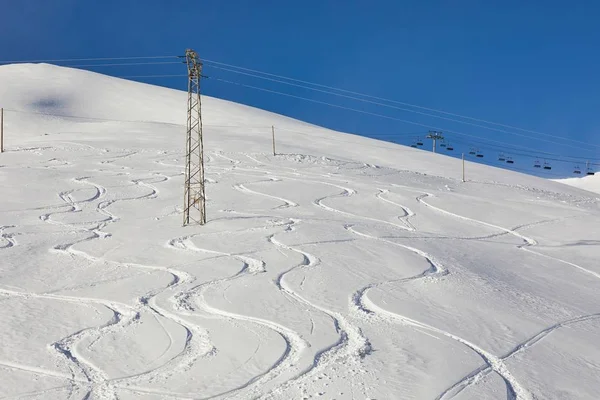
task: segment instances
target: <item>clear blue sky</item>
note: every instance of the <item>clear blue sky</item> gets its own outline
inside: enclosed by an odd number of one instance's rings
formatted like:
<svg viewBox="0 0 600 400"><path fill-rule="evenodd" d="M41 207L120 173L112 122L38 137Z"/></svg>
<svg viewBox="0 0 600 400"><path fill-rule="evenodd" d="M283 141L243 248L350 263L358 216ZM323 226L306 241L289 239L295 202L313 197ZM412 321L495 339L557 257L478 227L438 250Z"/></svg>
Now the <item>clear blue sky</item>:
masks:
<svg viewBox="0 0 600 400"><path fill-rule="evenodd" d="M400 111L351 101L229 73L206 66L207 75L286 92L522 146L542 151L600 159L600 30L597 19L600 14L600 3L593 1L377 1L307 0L295 2L273 0L251 1L127 1L27 0L13 1L3 0L0 30L0 59L11 60L146 56L182 54L186 47L194 48L204 58L506 124L591 143L583 145L517 131L522 134L558 142L548 143ZM255 106L332 128L371 136L420 132L426 128L323 106L207 79L202 85L206 94ZM136 67L88 68L100 72L118 75L173 74L184 72L184 65L153 65ZM184 89L184 78L145 79L151 83ZM468 139L448 134L459 152L469 149ZM554 162L552 173L569 173L575 163L562 164ZM520 167L534 173L533 160L516 156ZM485 161L497 164L498 149L486 151ZM397 137L403 143L410 144L412 137Z"/></svg>

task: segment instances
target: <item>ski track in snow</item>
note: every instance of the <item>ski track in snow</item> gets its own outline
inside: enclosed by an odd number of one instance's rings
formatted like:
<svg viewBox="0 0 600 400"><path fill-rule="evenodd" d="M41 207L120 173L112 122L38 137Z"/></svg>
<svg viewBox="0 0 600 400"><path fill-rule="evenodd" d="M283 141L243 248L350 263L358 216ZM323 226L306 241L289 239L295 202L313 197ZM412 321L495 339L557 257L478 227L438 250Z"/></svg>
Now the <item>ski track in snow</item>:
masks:
<svg viewBox="0 0 600 400"><path fill-rule="evenodd" d="M460 219L468 221L499 230L516 237L524 241L524 245L516 246L520 249L545 258L551 259L578 269L581 271L600 279L600 273L590 270L573 263L532 250L531 247L537 246L538 242L534 239L519 233L515 230L547 222L549 220L540 221L532 224L524 225L512 229L506 228L482 221L457 214L448 211L432 205L423 200L424 198L431 197L436 197L429 193L425 193L417 197L416 200L427 207L444 214ZM403 187L399 185L395 185L393 186Z"/></svg>
<svg viewBox="0 0 600 400"><path fill-rule="evenodd" d="M1 366L67 379L70 384L34 393L45 394L68 387L70 397L77 388L87 390L84 398L117 399L117 388L172 398L198 398L196 394L183 394L140 387L135 384L151 377L163 379L189 367L200 357L215 355L216 351L205 329L186 320L185 316L203 317L197 310L221 319L262 326L279 334L286 343L286 350L271 367L242 385L209 398L248 396L273 396L337 362L359 360L370 353L371 345L360 329L341 314L315 304L299 294L286 281L286 276L298 269L312 269L321 263L319 257L280 242L273 233L266 238L279 252L289 251L302 255L303 261L279 274L273 283L289 299L331 317L340 339L317 353L311 365L265 393L260 388L294 367L309 344L298 332L272 321L212 308L205 300L204 293L209 288L266 271L264 262L244 255L220 252L197 247L190 239L200 234L171 239L166 246L174 249L232 258L242 262L242 268L233 275L197 284L194 276L172 268L108 261L74 249L78 243L109 237L102 229L120 219L108 210L109 206L119 201L129 201L157 198L159 191L153 184L168 181L170 176L157 173L161 180L133 179L132 184L149 189L149 193L136 197L105 200L107 189L90 181L88 177L74 178L76 182L90 185L97 191L89 199L75 200L73 196L77 189L60 192L59 197L66 205L52 208L59 210L39 216L42 221L72 228L74 233L90 233L89 237L73 242L54 246L54 251L96 262L140 269L151 273L157 271L169 273L173 278L166 286L152 290L139 298L135 306L99 299L44 293L39 294L0 288L0 294L9 297L46 299L107 308L112 314L111 319L99 326L83 328L50 345L67 363L71 375L0 361ZM485 361L485 365L473 371L439 395L436 400L450 399L494 371L506 382L508 399L532 399L531 394L518 382L505 365L505 361L538 343L559 328L598 318L600 313L579 316L554 324L519 344L504 356L499 357L452 333L383 309L368 298L369 290L386 285L422 279L438 279L449 273L438 260L421 250L357 231L351 224L344 224L346 230L362 238L379 241L408 250L424 258L431 266L419 275L370 284L355 292L350 299L350 309L365 318L399 322L418 329L447 337L471 349ZM118 332L138 322L142 311L150 313L172 341L171 334L160 321L162 317L181 326L188 333L185 345L181 352L151 369L129 376L109 379L104 371L77 351L77 343L91 339L88 349L108 334ZM404 215L396 217L403 225L340 210L324 204L326 199L350 197L358 193L354 189L321 180L332 176L300 173L291 167L293 176L286 179L335 187L342 192L316 199L313 203L322 209L353 218L392 226L405 231L417 231L409 219L416 215L407 207L385 198L389 190L379 188L375 198L403 209ZM530 250L539 242L516 231L523 228L556 220L540 221L510 229L453 213L430 204L424 199L436 196L411 187L393 184L392 186L422 193L415 200L437 212L499 230L503 233L486 236L512 235L525 241L517 248L568 265L600 279L600 274L570 262ZM96 211L104 217L99 220L70 223L55 222L52 215L83 212L82 204L97 202ZM267 180L234 184L233 188L243 193L266 197L283 202L276 210L298 207L296 202L250 189L245 185L280 181L272 176ZM17 245L15 234L4 233L15 226L1 226L0 233L0 250ZM157 295L170 292L177 313L161 308L156 301ZM241 162L217 152L215 156L228 161L232 169L241 170ZM283 233L293 231L303 220L290 217ZM104 163L137 155L135 151L107 159ZM251 159L261 165L265 164L246 154ZM160 165L176 167L157 161ZM260 172L257 168L249 171Z"/></svg>
<svg viewBox="0 0 600 400"><path fill-rule="evenodd" d="M533 346L541 341L553 332L560 328L591 320L600 318L600 313L596 313L572 318L555 324L541 331L535 335L519 344L505 355L499 358L503 362ZM485 376L494 371L489 365L475 370L439 395L436 400L452 399L465 389L481 381Z"/></svg>
<svg viewBox="0 0 600 400"><path fill-rule="evenodd" d="M281 291L294 300L327 315L332 319L340 337L338 341L321 350L316 354L312 365L307 369L277 388L273 389L267 396L271 396L280 392L284 389L297 384L300 379L310 379L309 373L313 374L319 371L325 370L336 361L343 360L345 364L353 360L360 360L371 352L371 345L358 326L351 324L343 315L313 303L292 289L286 282L285 277L297 268L309 269L317 266L321 263L320 259L309 253L285 244L275 239L275 235L271 235L268 239L270 243L281 249L291 251L302 255L303 259L301 263L279 274L274 282ZM286 232L291 232L296 224L300 223L300 220L292 220ZM315 323L311 320L313 329Z"/></svg>
<svg viewBox="0 0 600 400"><path fill-rule="evenodd" d="M376 196L379 199L383 201L401 208L404 211L405 215L397 217L406 225L409 231L416 231L416 229L409 219L416 215L412 210L405 206L387 199L382 196L382 195L390 192L386 189L378 189L379 191Z"/></svg>
<svg viewBox="0 0 600 400"><path fill-rule="evenodd" d="M310 346L296 331L275 322L260 318L243 315L215 308L209 305L204 298L204 291L210 287L223 284L247 276L266 272L264 262L247 256L221 252L197 247L190 239L201 234L197 234L170 240L168 246L178 249L213 255L220 257L231 257L242 262L242 268L234 275L202 283L180 292L175 295L177 309L192 316L197 307L202 311L227 321L233 320L263 326L279 334L286 344L286 349L279 359L266 371L254 377L244 384L222 393L209 397L214 398L225 395L232 396L237 396L243 393L254 396L264 383L276 378L285 371L293 367L298 361L303 350Z"/></svg>
<svg viewBox="0 0 600 400"><path fill-rule="evenodd" d="M379 314L383 314L407 324L441 334L459 342L470 348L483 358L487 366L474 371L438 396L438 400L452 398L469 386L479 381L485 376L493 371L499 374L506 383L508 399L532 399L531 394L517 382L505 365L503 361L535 344L560 327L592 319L598 318L600 314L593 314L576 317L550 326L528 340L516 346L513 350L503 357L497 357L460 337L440 329L386 310L371 302L368 298L367 293L370 289L386 284L419 279L436 273L430 269L419 275L412 277L369 285L356 293L353 297L354 304L362 311L369 314L375 311ZM534 239L516 232L516 230L553 221L546 220L520 226L510 229L453 213L430 204L423 200L428 197L436 197L429 193L423 193L415 198L420 203L438 212L460 219L469 221L499 230L523 240L525 244L516 247L525 251L572 266L596 277L600 278L600 275L573 263L530 250L528 247L536 246L538 242ZM409 247L355 231L352 227L346 228L352 232L368 238L378 240L409 249ZM420 190L409 187L394 184L393 186L416 191ZM369 307L364 307L366 302ZM426 257L430 263L431 259Z"/></svg>
<svg viewBox="0 0 600 400"><path fill-rule="evenodd" d="M278 289L292 300L323 313L331 318L339 334L339 340L319 351L315 356L312 365L302 371L298 371L295 376L270 391L267 395L273 395L301 379L308 379L309 373L323 370L336 360L353 358L360 359L370 352L370 343L363 335L359 328L349 323L342 315L315 304L295 292L290 286L285 283L285 276L297 268L312 268L319 265L321 261L316 257L306 252L286 245L276 240L274 234L267 237L268 241L279 249L295 252L303 256L303 262L279 274L274 281ZM299 358L303 349L310 345L297 333L272 322L222 311L211 307L207 304L202 295L205 288L238 278L249 271L256 273L248 268L247 259L242 259L245 265L239 272L232 276L201 284L177 295L179 308L193 311L194 307L190 303L190 298L199 299L202 310L221 317L254 322L265 325L278 332L284 339L288 346L286 353L272 368L261 375L254 378L247 384L226 393L230 395L261 396L260 386L269 381L275 379L284 371L295 365ZM195 251L213 253L224 256L240 258L240 256L198 248L188 240L192 237L185 237L172 240L169 244L173 247ZM246 193L273 198L285 202L280 208L296 207L296 203L286 199L247 189L243 184L237 184L233 187ZM301 220L291 219L285 231L290 233ZM319 181L320 182L308 182L329 185L341 188L341 186ZM274 178L264 182L277 182L278 178ZM237 160L226 158L231 162L237 165ZM256 266L257 260L252 263Z"/></svg>
<svg viewBox="0 0 600 400"><path fill-rule="evenodd" d="M245 193L249 193L258 195L277 200L281 201L285 204L283 204L274 208L276 209L294 207L298 207L298 204L294 202L284 198L270 195L249 189L243 184L235 184L233 187L237 190ZM274 177L269 180L252 182L252 183L271 182L275 182L280 179Z"/></svg>
<svg viewBox="0 0 600 400"><path fill-rule="evenodd" d="M17 242L15 238L18 234L19 233L6 233L5 231L8 229L13 229L17 227L13 225L8 225L6 226L0 226L0 249L5 249L16 246Z"/></svg>
<svg viewBox="0 0 600 400"><path fill-rule="evenodd" d="M490 369L498 373L506 383L508 400L516 399L529 400L531 396L512 375L501 359L482 349L476 345L462 338L451 333L403 316L383 310L369 301L367 294L370 289L381 285L418 279L435 276L443 276L449 272L437 262L432 261L432 257L424 252L415 248L399 244L358 232L349 225L345 225L347 230L360 236L383 241L409 250L425 258L430 265L429 269L416 276L369 285L361 289L352 296L352 305L367 314L373 314L386 315L391 318L413 326L446 336L468 347L479 355L486 363ZM314 201L314 204L326 210L354 218L363 219L395 226L400 229L414 231L415 227L402 217L407 218L415 215L411 210L401 205L383 198L380 194L388 192L380 189L375 197L404 209L405 215L399 218L405 225L397 225L390 222L368 217L363 217L327 206L322 202L328 197L350 197L357 191L339 185L323 182L314 182L333 186L342 190L339 194L320 198ZM522 239L529 245L536 245L536 241L514 231L491 224L483 223L483 224L500 230L506 233L512 234ZM423 193L415 199L422 203L441 212L456 215L429 205L422 200L426 197L434 196L428 193ZM277 281L281 284L283 278L279 277ZM307 260L307 256L300 252ZM368 344L368 339L364 342Z"/></svg>
<svg viewBox="0 0 600 400"><path fill-rule="evenodd" d="M507 385L508 399L531 399L530 395L512 375L501 359L484 350L473 343L468 341L461 337L446 331L418 321L393 312L388 311L378 306L368 298L368 293L371 289L394 283L399 283L426 278L440 277L447 274L449 271L436 261L428 254L418 249L382 239L366 234L357 231L348 225L347 230L358 235L372 240L376 240L406 249L419 255L426 259L431 267L418 275L411 277L371 284L361 289L354 294L352 298L353 305L360 311L369 316L375 315L399 322L434 333L441 334L466 346L478 354L486 363L489 369L494 371L500 375Z"/></svg>
<svg viewBox="0 0 600 400"><path fill-rule="evenodd" d="M153 290L140 297L135 306L89 298L48 294L19 293L3 290L0 293L16 296L35 297L87 304L101 304L112 311L113 318L101 326L83 329L68 336L54 343L53 348L69 362L72 373L71 379L74 383L78 380L72 366L83 372L89 390L85 398L116 399L116 388L120 385L129 384L149 375L158 376L162 370L169 370L161 376L167 376L176 372L172 367L180 362L187 362L191 355L196 358L210 352L211 348L201 337L205 334L201 328L185 321L175 314L156 306L154 298L164 291L191 281L192 277L187 273L170 268L129 263L122 264L95 257L73 248L76 244L91 240L105 238L109 236L101 230L110 223L118 222L119 218L106 209L117 201L126 201L150 199L158 197L158 188L140 178L130 181L135 185L147 188L150 192L141 196L107 200L102 200L106 194L106 189L84 177L73 180L90 185L96 189L96 193L88 199L75 201L72 195L75 190L60 192L59 196L66 204L68 209L41 215L40 219L49 223L75 228L75 232L90 233L91 235L78 241L54 246L53 250L74 257L78 256L92 262L97 262L141 269L151 272L159 271L169 273L173 278L166 287ZM172 358L154 368L130 376L109 379L103 371L77 351L77 343L88 338L92 340L88 347L90 348L103 337L110 333L122 331L131 325L138 322L142 311L149 311L163 328L167 336L172 337L160 322L159 317L169 319L184 328L188 336L183 350ZM107 217L99 221L88 221L80 223L64 223L54 221L51 215L82 212L81 204L94 202L99 200L95 211ZM190 339L195 335L200 338L200 344ZM157 183L166 181L169 177L163 176ZM94 225L87 229L85 225Z"/></svg>

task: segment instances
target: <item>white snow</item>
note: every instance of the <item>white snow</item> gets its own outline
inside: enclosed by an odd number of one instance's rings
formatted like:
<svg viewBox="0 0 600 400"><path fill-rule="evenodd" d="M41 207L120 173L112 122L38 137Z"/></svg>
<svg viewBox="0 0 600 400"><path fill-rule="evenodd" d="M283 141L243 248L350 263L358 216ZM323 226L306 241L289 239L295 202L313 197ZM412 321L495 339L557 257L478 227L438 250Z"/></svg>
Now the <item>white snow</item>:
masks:
<svg viewBox="0 0 600 400"><path fill-rule="evenodd" d="M55 399L526 399L597 399L600 381L600 200L592 193L547 180L468 162L466 183L461 182L461 161L419 150L328 130L261 110L203 96L208 225L182 227L183 158L186 93L50 65L11 65L0 67L0 106L5 107L5 153L0 154L0 339L0 398ZM276 128L278 156L271 153L271 124Z"/></svg>
<svg viewBox="0 0 600 400"><path fill-rule="evenodd" d="M556 181L562 183L585 190L596 193L600 194L600 173L595 175L587 175L582 177L561 179L557 179Z"/></svg>

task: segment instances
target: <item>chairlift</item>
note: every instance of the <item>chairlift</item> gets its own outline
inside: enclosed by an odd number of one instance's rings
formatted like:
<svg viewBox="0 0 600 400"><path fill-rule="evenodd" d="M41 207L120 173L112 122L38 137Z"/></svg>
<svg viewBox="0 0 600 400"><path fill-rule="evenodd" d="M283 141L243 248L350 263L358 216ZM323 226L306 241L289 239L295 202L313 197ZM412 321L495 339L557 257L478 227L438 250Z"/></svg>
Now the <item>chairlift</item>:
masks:
<svg viewBox="0 0 600 400"><path fill-rule="evenodd" d="M541 164L539 160L536 160L534 163L534 167L537 168L541 168Z"/></svg>
<svg viewBox="0 0 600 400"><path fill-rule="evenodd" d="M478 149L477 152L476 157L479 158L483 158L484 156L483 152L482 154Z"/></svg>
<svg viewBox="0 0 600 400"><path fill-rule="evenodd" d="M506 163L510 164L514 164L514 162L512 158L511 157L507 157L506 162Z"/></svg>
<svg viewBox="0 0 600 400"><path fill-rule="evenodd" d="M440 143L440 147L445 148L447 148L447 145L445 141L443 141Z"/></svg>
<svg viewBox="0 0 600 400"><path fill-rule="evenodd" d="M503 162L506 161L506 158L503 153L500 153L498 158L498 162L499 161Z"/></svg>
<svg viewBox="0 0 600 400"><path fill-rule="evenodd" d="M550 164L549 164L546 162L544 162L544 166L543 169L547 170L551 170L551 168Z"/></svg>
<svg viewBox="0 0 600 400"><path fill-rule="evenodd" d="M595 175L595 172L590 169L589 165L590 163L588 162L590 161L586 162L586 175Z"/></svg>
<svg viewBox="0 0 600 400"><path fill-rule="evenodd" d="M476 153L475 148L470 148L469 154L472 155L476 155Z"/></svg>
<svg viewBox="0 0 600 400"><path fill-rule="evenodd" d="M419 146L423 146L424 144L421 139L418 139L416 145Z"/></svg>
<svg viewBox="0 0 600 400"><path fill-rule="evenodd" d="M579 174L581 174L581 170L579 166L575 166L575 168L573 172L575 174L581 175Z"/></svg>
<svg viewBox="0 0 600 400"><path fill-rule="evenodd" d="M448 144L446 148L447 151L453 151L454 149L451 144Z"/></svg>

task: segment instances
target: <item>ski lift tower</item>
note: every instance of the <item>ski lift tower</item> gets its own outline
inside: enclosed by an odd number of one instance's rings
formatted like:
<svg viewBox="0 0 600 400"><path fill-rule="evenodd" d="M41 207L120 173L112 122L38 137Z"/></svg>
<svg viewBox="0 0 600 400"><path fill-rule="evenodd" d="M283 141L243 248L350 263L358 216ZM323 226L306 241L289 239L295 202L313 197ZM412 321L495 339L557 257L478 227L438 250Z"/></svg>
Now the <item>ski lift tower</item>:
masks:
<svg viewBox="0 0 600 400"><path fill-rule="evenodd" d="M428 135L426 137L433 140L433 151L435 154L436 150L436 141L438 140L442 140L445 138L444 137L440 131L429 131Z"/></svg>
<svg viewBox="0 0 600 400"><path fill-rule="evenodd" d="M202 68L202 64L195 50L187 49L185 53L185 60L188 70L188 101L186 147L186 156L184 188L184 203L183 214L184 216L183 225L196 224L202 225L206 223L205 194L203 144L201 112L200 83Z"/></svg>

